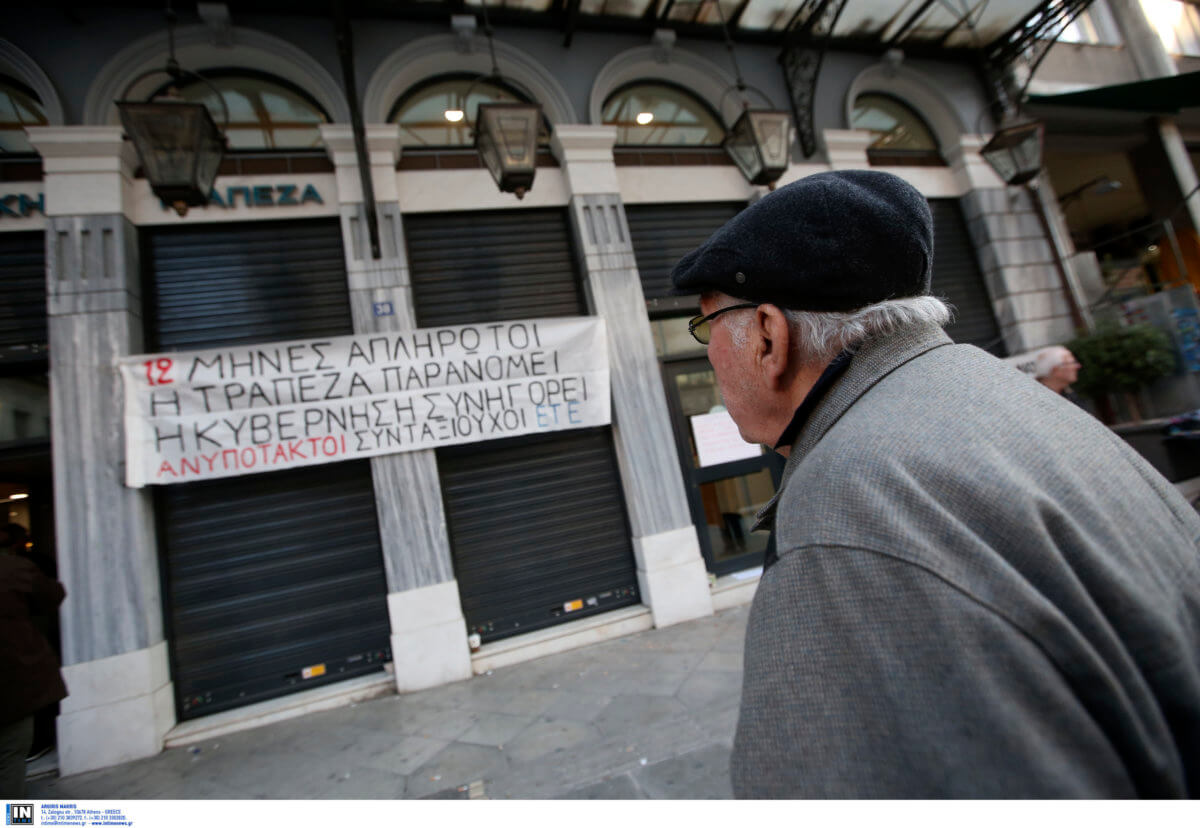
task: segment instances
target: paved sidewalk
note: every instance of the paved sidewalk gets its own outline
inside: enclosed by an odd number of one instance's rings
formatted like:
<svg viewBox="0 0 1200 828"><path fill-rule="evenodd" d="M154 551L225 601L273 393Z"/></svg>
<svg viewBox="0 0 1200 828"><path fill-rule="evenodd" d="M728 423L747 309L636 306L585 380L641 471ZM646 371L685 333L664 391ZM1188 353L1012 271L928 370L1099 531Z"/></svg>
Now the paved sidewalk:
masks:
<svg viewBox="0 0 1200 828"><path fill-rule="evenodd" d="M716 799L732 797L728 767L740 693L743 636L749 608L739 607L705 619L654 630L496 670L492 674L417 693L385 697L330 711L317 713L167 751L155 757L77 776L30 780L29 796L41 799L347 798L634 799Z"/></svg>

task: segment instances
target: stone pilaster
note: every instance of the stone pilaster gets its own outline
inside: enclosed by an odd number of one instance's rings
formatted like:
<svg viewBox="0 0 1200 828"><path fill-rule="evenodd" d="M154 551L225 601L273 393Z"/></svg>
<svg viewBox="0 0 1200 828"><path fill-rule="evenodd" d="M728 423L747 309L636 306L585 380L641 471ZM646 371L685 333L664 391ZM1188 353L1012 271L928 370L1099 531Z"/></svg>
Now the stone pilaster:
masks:
<svg viewBox="0 0 1200 828"><path fill-rule="evenodd" d="M392 632L392 649L397 687L402 693L434 686L471 676L470 652L454 574L435 455L432 449L371 458L371 465L388 588L388 603ZM384 333L415 328L412 290L398 197L395 168L399 153L399 128L394 125L371 125L367 131L368 156L371 166L380 244L380 258L373 257L352 128L341 124L322 126L322 137L335 164L352 314L355 333Z"/></svg>
<svg viewBox="0 0 1200 828"><path fill-rule="evenodd" d="M963 135L959 144L946 150L946 156L959 187L966 193L962 200L962 207L996 317L1009 353L1017 353L1069 340L1075 334L1071 308L1056 259L1056 239L1048 237L1037 212L1036 193L1024 187L1006 187L979 153L986 140L978 135ZM1073 267L1064 257L1064 268Z"/></svg>
<svg viewBox="0 0 1200 828"><path fill-rule="evenodd" d="M57 726L60 773L69 775L158 753L165 733L174 723L174 704L167 657L150 493L124 486L123 389L114 363L120 357L143 350L137 231L124 216L132 181L133 153L117 128L49 127L29 129L31 140L44 159L46 199L46 249L56 533L59 574L69 594L61 609L64 674L70 695L63 701Z"/></svg>
<svg viewBox="0 0 1200 828"><path fill-rule="evenodd" d="M1178 75L1179 69L1166 49L1138 0L1109 0L1108 4L1121 35L1125 47L1142 80ZM1181 195L1188 198L1186 208L1193 227L1200 231L1200 192L1194 192L1200 182L1175 119L1160 117L1148 122L1161 145Z"/></svg>
<svg viewBox="0 0 1200 828"><path fill-rule="evenodd" d="M833 170L856 169L867 169L870 165L867 154L867 149L874 139L873 135L865 130L853 130L825 129L823 135L830 166Z"/></svg>
<svg viewBox="0 0 1200 828"><path fill-rule="evenodd" d="M1075 333L1070 308L1054 258L1050 240L1046 238L1029 191L1023 188L990 188L969 191L963 199L964 214L1007 349L1012 354L1070 340Z"/></svg>
<svg viewBox="0 0 1200 828"><path fill-rule="evenodd" d="M616 129L605 126L557 126L552 147L563 167L571 194L570 213L594 312L606 319L609 329L614 438L633 537L640 589L658 627L712 613L712 604L703 560L687 503L666 402L624 208L619 195L612 153Z"/></svg>

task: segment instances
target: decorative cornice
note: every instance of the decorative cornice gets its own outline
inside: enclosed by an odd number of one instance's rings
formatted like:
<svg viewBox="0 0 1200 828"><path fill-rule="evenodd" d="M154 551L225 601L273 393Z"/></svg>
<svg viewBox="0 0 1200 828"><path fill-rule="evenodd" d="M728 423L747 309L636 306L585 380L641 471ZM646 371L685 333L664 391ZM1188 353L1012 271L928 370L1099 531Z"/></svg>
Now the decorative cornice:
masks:
<svg viewBox="0 0 1200 828"><path fill-rule="evenodd" d="M134 154L133 146L125 141L121 127L54 126L50 127L30 127L26 130L31 142L43 159L84 158L117 158Z"/></svg>
<svg viewBox="0 0 1200 828"><path fill-rule="evenodd" d="M609 125L565 125L556 128L551 140L552 152L563 165L575 162L613 162L613 151L617 135L617 127Z"/></svg>

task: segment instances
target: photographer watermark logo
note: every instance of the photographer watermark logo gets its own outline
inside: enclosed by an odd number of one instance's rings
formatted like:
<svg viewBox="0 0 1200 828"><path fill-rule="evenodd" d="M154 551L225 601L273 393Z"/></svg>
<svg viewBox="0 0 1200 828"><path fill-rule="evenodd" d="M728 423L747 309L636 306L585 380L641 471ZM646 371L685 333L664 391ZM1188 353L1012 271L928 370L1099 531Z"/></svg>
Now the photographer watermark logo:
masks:
<svg viewBox="0 0 1200 828"><path fill-rule="evenodd" d="M6 805L6 825L34 825L34 804L16 804L10 803Z"/></svg>

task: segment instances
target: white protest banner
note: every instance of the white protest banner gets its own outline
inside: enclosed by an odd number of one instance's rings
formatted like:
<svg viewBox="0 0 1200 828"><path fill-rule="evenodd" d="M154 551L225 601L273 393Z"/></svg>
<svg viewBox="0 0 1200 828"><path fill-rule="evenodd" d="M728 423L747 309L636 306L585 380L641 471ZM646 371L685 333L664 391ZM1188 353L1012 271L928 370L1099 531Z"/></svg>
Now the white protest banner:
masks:
<svg viewBox="0 0 1200 828"><path fill-rule="evenodd" d="M421 329L397 333L367 334L120 358L118 364L124 383L127 486L137 487L271 471L314 464L530 434L609 424L611 416L606 325L601 318L575 317Z"/></svg>

